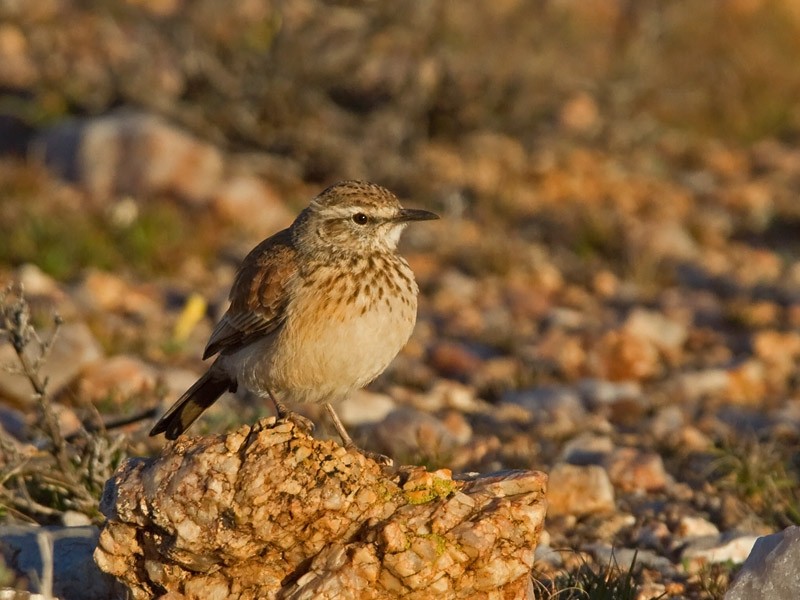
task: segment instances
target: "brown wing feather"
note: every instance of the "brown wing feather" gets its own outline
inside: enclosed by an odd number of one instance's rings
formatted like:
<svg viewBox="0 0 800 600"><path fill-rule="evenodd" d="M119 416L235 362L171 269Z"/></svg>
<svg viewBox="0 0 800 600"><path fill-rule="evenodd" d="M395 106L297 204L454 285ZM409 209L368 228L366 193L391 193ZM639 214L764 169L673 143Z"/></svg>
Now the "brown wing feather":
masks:
<svg viewBox="0 0 800 600"><path fill-rule="evenodd" d="M286 229L263 241L248 254L238 271L229 296L231 305L212 333L203 356L204 360L217 353L228 354L236 351L279 328L284 320L287 301L287 288L297 271L296 253L292 245L291 230Z"/></svg>

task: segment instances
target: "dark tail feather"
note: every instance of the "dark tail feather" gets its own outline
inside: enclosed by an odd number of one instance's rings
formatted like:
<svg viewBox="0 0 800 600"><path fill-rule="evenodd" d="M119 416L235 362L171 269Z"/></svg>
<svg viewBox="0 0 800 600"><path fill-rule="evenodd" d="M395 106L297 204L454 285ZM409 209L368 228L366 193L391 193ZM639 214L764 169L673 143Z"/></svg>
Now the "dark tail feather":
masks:
<svg viewBox="0 0 800 600"><path fill-rule="evenodd" d="M164 432L167 439L174 440L182 433L210 406L226 391L236 391L236 383L227 378L220 378L219 373L213 373L209 370L183 394L167 412L163 415L150 432L149 436L154 436Z"/></svg>

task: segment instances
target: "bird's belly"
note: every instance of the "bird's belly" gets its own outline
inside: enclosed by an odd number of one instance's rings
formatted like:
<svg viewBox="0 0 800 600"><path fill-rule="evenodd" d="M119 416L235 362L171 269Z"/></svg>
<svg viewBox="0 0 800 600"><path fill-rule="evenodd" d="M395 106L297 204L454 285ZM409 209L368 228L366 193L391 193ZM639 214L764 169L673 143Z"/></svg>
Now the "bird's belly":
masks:
<svg viewBox="0 0 800 600"><path fill-rule="evenodd" d="M328 314L316 319L308 318L313 313L298 305L296 311L289 315L279 334L263 352L254 352L249 368L242 383L252 391L263 393L267 388L282 395L288 400L303 402L317 402L338 400L373 380L387 367L408 340L413 329L416 316L416 303L393 302L376 302L368 307L348 305L337 308L328 306Z"/></svg>

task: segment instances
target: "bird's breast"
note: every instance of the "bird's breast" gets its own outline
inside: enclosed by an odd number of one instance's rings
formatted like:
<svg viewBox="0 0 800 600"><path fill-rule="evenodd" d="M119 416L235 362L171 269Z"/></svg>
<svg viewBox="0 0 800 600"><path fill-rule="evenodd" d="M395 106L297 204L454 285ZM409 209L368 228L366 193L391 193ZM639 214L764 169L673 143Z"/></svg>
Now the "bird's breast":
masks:
<svg viewBox="0 0 800 600"><path fill-rule="evenodd" d="M308 401L334 399L366 385L385 369L409 339L416 319L417 301L417 287L408 265L398 256L398 260L386 261L377 259L336 267L320 267L310 280L301 281L288 308L286 320L278 336L270 361L270 378L277 387Z"/></svg>

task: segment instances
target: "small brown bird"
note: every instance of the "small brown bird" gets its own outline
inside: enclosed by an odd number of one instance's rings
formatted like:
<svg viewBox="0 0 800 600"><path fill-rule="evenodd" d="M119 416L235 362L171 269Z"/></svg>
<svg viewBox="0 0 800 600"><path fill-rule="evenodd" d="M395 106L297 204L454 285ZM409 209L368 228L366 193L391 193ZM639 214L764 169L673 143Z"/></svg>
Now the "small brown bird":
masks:
<svg viewBox="0 0 800 600"><path fill-rule="evenodd" d="M416 320L418 288L407 262L396 252L401 232L410 221L439 219L433 212L402 208L395 195L377 184L347 180L326 189L303 210L290 227L264 240L249 253L238 270L229 297L231 305L211 335L202 358L219 355L205 374L178 399L156 424L149 435L164 433L168 439L176 439L225 391L235 391L239 385L274 402L279 418L289 418L308 431L314 427L310 421L285 409L284 400L323 403L346 447L356 448L332 406L380 375L410 338Z"/></svg>

